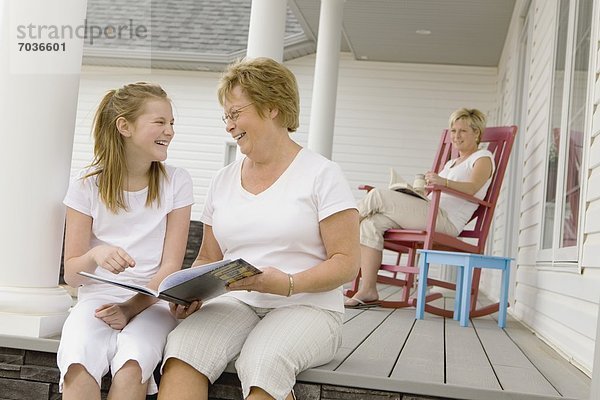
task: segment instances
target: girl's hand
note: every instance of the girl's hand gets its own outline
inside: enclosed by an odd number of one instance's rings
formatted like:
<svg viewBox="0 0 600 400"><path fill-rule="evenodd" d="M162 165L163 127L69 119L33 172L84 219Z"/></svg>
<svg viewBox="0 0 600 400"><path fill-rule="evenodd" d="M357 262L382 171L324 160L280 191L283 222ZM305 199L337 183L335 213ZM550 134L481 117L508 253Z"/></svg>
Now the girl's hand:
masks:
<svg viewBox="0 0 600 400"><path fill-rule="evenodd" d="M266 267L261 269L262 273L250 277L244 278L229 285L227 290L243 290L274 294L285 296L289 294L290 284L288 274L274 267Z"/></svg>
<svg viewBox="0 0 600 400"><path fill-rule="evenodd" d="M135 262L126 251L119 247L106 245L102 245L95 247L92 251L92 257L97 265L115 274L123 272L126 268L135 266Z"/></svg>
<svg viewBox="0 0 600 400"><path fill-rule="evenodd" d="M103 305L95 310L95 316L103 321L112 328L116 330L122 330L133 316L128 307L123 303L112 303Z"/></svg>
<svg viewBox="0 0 600 400"><path fill-rule="evenodd" d="M202 302L198 300L192 302L188 307L172 303L169 304L171 313L178 319L184 319L196 311L202 306Z"/></svg>

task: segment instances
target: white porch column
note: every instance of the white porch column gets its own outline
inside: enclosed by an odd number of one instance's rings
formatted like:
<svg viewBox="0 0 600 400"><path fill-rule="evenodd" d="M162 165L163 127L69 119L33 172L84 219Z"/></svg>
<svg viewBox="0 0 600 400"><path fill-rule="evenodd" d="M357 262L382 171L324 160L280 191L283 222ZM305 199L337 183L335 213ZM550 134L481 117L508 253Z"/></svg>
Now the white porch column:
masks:
<svg viewBox="0 0 600 400"><path fill-rule="evenodd" d="M321 2L320 17L313 89L308 140L308 148L321 154L331 160L335 117L339 60L343 15L343 7L345 0L328 0Z"/></svg>
<svg viewBox="0 0 600 400"><path fill-rule="evenodd" d="M283 62L283 55L287 5L287 0L252 0L248 38L247 53L247 57L268 57L280 62Z"/></svg>
<svg viewBox="0 0 600 400"><path fill-rule="evenodd" d="M283 62L283 56L286 20L287 14L287 0L252 0L246 56L251 58L256 57L268 57L279 62ZM236 149L236 158L239 159L243 156L238 146Z"/></svg>
<svg viewBox="0 0 600 400"><path fill-rule="evenodd" d="M0 114L4 149L0 162L0 208L1 212L0 269L0 334L38 337L51 336L59 333L71 303L71 298L65 290L58 287L58 281L64 222L64 209L62 202L69 180L83 44L84 24L87 0L27 0L5 0L0 3Z"/></svg>

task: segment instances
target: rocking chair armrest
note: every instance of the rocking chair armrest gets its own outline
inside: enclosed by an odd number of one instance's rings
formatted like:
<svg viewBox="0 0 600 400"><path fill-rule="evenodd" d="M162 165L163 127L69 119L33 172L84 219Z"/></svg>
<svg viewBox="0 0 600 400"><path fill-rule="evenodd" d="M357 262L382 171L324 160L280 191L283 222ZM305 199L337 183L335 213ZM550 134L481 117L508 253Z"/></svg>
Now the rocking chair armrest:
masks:
<svg viewBox="0 0 600 400"><path fill-rule="evenodd" d="M489 202L463 192L441 185L435 184L433 185L428 185L424 188L429 191L438 191L442 193L446 193L455 197L458 197L473 203L479 204L489 208L493 206L493 204Z"/></svg>
<svg viewBox="0 0 600 400"><path fill-rule="evenodd" d="M375 188L374 186L368 185L359 185L358 188L360 190L366 190L368 192Z"/></svg>

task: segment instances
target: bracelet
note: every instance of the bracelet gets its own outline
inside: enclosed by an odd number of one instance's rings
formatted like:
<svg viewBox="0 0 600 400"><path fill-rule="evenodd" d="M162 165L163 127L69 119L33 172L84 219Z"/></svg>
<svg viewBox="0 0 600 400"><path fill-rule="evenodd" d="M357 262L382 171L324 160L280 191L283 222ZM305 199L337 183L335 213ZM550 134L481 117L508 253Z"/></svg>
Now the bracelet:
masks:
<svg viewBox="0 0 600 400"><path fill-rule="evenodd" d="M449 187L448 182L448 178L445 178L445 186L448 187Z"/></svg>
<svg viewBox="0 0 600 400"><path fill-rule="evenodd" d="M287 297L289 297L293 294L294 288L294 283L293 276L292 274L288 274L289 284L289 288L288 290Z"/></svg>

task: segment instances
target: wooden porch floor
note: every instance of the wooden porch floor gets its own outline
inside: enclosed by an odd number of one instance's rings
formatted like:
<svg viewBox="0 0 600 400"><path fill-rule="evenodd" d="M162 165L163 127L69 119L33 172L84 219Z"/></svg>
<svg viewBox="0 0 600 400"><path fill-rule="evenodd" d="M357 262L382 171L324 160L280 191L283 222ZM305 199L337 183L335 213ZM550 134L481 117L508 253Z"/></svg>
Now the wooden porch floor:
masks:
<svg viewBox="0 0 600 400"><path fill-rule="evenodd" d="M298 381L377 390L398 393L454 399L484 400L507 399L589 399L590 378L563 358L520 323L509 316L506 329L499 328L494 316L472 319L469 328L461 328L457 321L425 313L425 320L415 320L415 308L395 309L372 308L364 310L348 310L344 324L343 343L334 360L326 365L306 371L298 376ZM381 298L394 298L398 294L396 288L388 287L380 291ZM453 299L448 297L437 301L447 303L445 308L451 310Z"/></svg>
<svg viewBox="0 0 600 400"><path fill-rule="evenodd" d="M323 366L305 371L298 376L297 391L299 400L312 399L408 399L413 400L426 399L501 400L533 400L537 399L588 400L591 380L518 322L509 316L506 329L500 329L493 316L473 319L469 327L461 328L459 322L425 313L425 320L415 320L415 308L393 309L374 308L365 310L347 310L342 345L333 361ZM0 335L0 347L56 353L59 339L30 339ZM214 398L239 398L239 382L233 374L223 374L235 379L225 379L227 386L238 386L233 397L228 389L227 396ZM381 298L393 299L398 296L398 289L387 286L380 289ZM437 301L446 303L445 308L451 309L453 299L448 297ZM302 385L318 390L311 394L303 393ZM0 366L9 367L10 379L14 374L14 366L6 366L2 360ZM49 380L54 386L57 382L57 369ZM231 362L226 371L235 374L234 366ZM30 374L19 379L31 380Z"/></svg>

